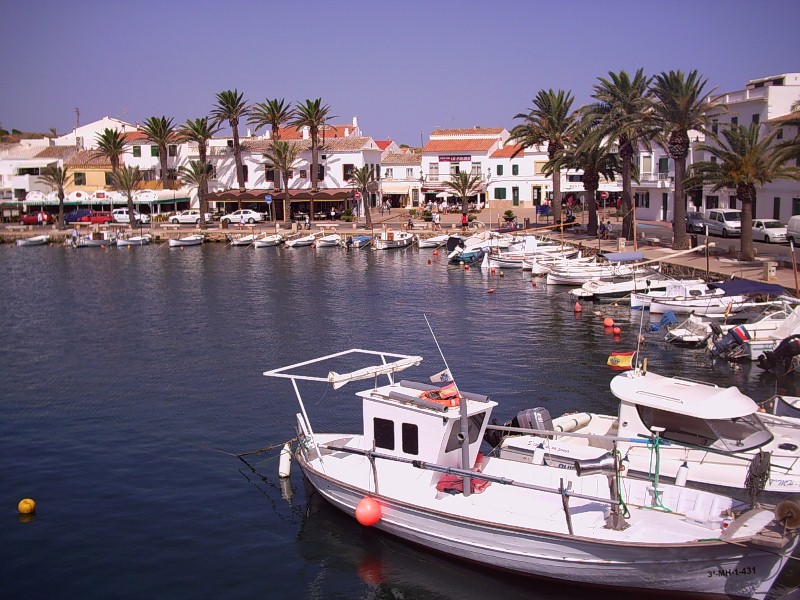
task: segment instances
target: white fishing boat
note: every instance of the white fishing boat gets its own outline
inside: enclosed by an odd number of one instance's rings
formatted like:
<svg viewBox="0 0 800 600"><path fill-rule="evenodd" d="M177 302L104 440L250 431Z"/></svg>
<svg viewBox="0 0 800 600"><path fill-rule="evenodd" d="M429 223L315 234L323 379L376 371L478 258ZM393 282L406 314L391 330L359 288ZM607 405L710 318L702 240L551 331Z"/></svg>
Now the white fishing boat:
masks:
<svg viewBox="0 0 800 600"><path fill-rule="evenodd" d="M354 236L348 237L345 243L345 247L358 249L363 248L371 244L373 239L371 235L362 235L358 236Z"/></svg>
<svg viewBox="0 0 800 600"><path fill-rule="evenodd" d="M779 420L765 415L754 401L734 387L722 388L714 385L678 377L666 377L638 368L613 377L610 388L619 401L618 414L612 416L585 412L564 415L548 423L549 415L539 419L543 424L539 430L561 432L554 436L530 435L504 438L501 452L527 456L554 466L570 469L572 460L596 458L611 449L613 437L628 475L652 481L686 483L736 495L752 492L776 500L800 494L800 420ZM750 481L749 474L753 469L763 477L762 482ZM762 489L749 489L759 483L764 484Z"/></svg>
<svg viewBox="0 0 800 600"><path fill-rule="evenodd" d="M793 528L800 525L800 507L790 501L776 509L752 508L730 497L678 486L660 485L654 490L652 482L621 476L619 459L609 454L602 461L576 462L574 471L532 463L524 457L479 456L479 446L496 403L481 395L407 381L396 381L395 374L422 361L422 357L354 349L265 372L266 376L290 379L301 410L296 417L297 444L294 456L310 485L328 502L360 522L432 550L488 567L579 584L608 586L621 590L657 591L764 598L799 541ZM315 381L333 386L325 401L343 401L334 391L349 382L365 379L375 381L370 388L356 393L355 402L341 411L352 414L361 409L362 432L322 431L313 427L299 387ZM379 385L378 378L386 376L387 384ZM335 368L343 361L347 370Z"/></svg>
<svg viewBox="0 0 800 600"><path fill-rule="evenodd" d="M314 244L316 239L319 234L317 233L309 234L297 237L297 236L286 240L285 244L289 247L306 247L310 246Z"/></svg>
<svg viewBox="0 0 800 600"><path fill-rule="evenodd" d="M316 244L317 247L337 247L341 245L342 241L341 235L335 233L321 236L317 239Z"/></svg>
<svg viewBox="0 0 800 600"><path fill-rule="evenodd" d="M229 242L231 246L244 247L253 245L258 236L257 234L245 234L237 236L231 238Z"/></svg>
<svg viewBox="0 0 800 600"><path fill-rule="evenodd" d="M93 247L105 247L115 245L117 237L117 233L109 230L102 230L100 231L96 231L73 238L72 243L76 248Z"/></svg>
<svg viewBox="0 0 800 600"><path fill-rule="evenodd" d="M419 248L438 248L446 245L448 240L451 236L447 234L438 235L424 238L419 236L417 244Z"/></svg>
<svg viewBox="0 0 800 600"><path fill-rule="evenodd" d="M631 294L631 309L638 310L644 309L649 310L652 302L658 302L662 300L680 300L691 297L723 296L724 292L720 288L709 287L705 281L687 280L675 280L663 289L651 289L644 291L638 291Z"/></svg>
<svg viewBox="0 0 800 600"><path fill-rule="evenodd" d="M16 240L16 246L34 246L45 245L50 242L50 235L46 234L25 238L21 238Z"/></svg>
<svg viewBox="0 0 800 600"><path fill-rule="evenodd" d="M656 271L642 276L619 276L605 277L587 282L580 287L570 290L570 295L578 299L597 301L601 302L618 300L624 298L629 299L632 293L639 292L645 294L657 290L665 290L670 286L674 284L675 280ZM687 280L688 281L700 285L705 283L700 279Z"/></svg>
<svg viewBox="0 0 800 600"><path fill-rule="evenodd" d="M203 244L204 238L203 234L194 234L178 238L170 238L168 242L169 247L177 247L198 246Z"/></svg>
<svg viewBox="0 0 800 600"><path fill-rule="evenodd" d="M746 360L755 361L763 354L768 351L774 351L781 341L792 336L800 335L800 306L791 307L786 304L779 304L775 306L770 305L759 317L737 325L717 325L713 323L708 326L712 332L707 341L707 347L712 356L717 356L730 360Z"/></svg>
<svg viewBox="0 0 800 600"><path fill-rule="evenodd" d="M123 236L116 239L116 244L118 247L131 246L139 246L148 245L151 240L151 234L144 234L142 235L138 235L127 237Z"/></svg>
<svg viewBox="0 0 800 600"><path fill-rule="evenodd" d="M283 240L282 235L278 234L265 234L253 240L253 247L258 248L271 247L279 245Z"/></svg>
<svg viewBox="0 0 800 600"><path fill-rule="evenodd" d="M558 270L562 270L572 265L585 265L598 263L596 257L577 256L573 258L562 255L540 255L523 261L523 270L530 270L534 276L540 276L547 275L553 269Z"/></svg>
<svg viewBox="0 0 800 600"><path fill-rule="evenodd" d="M600 255L608 261L604 263L592 263L586 264L572 263L565 267L552 267L547 274L547 285L572 285L581 286L589 281L609 277L644 277L652 273L659 268L651 263L647 265L636 262L642 260L645 256L640 252L624 252L620 253L607 253Z"/></svg>
<svg viewBox="0 0 800 600"><path fill-rule="evenodd" d="M408 247L414 242L415 236L410 232L388 229L381 232L374 237L373 244L374 248L378 250L397 249Z"/></svg>

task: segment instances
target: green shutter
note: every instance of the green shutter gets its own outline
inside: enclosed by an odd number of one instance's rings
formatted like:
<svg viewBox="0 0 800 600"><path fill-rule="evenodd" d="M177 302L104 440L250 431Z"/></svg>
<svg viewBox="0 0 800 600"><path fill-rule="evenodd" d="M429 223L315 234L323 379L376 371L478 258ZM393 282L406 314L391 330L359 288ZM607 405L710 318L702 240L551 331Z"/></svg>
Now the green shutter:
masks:
<svg viewBox="0 0 800 600"><path fill-rule="evenodd" d="M151 157L158 157L159 155L159 153L158 146L153 145L152 147L151 145Z"/></svg>
<svg viewBox="0 0 800 600"><path fill-rule="evenodd" d="M495 190L494 199L501 200L505 200L506 198L506 188L502 187L496 187Z"/></svg>
<svg viewBox="0 0 800 600"><path fill-rule="evenodd" d="M504 169L503 165L497 165L497 174L498 176L502 176L504 171L502 170Z"/></svg>
<svg viewBox="0 0 800 600"><path fill-rule="evenodd" d="M141 157L141 146L137 145L135 146L133 146L133 156L136 157Z"/></svg>
<svg viewBox="0 0 800 600"><path fill-rule="evenodd" d="M519 175L519 165L515 164L513 165L512 166L512 175L515 176Z"/></svg>

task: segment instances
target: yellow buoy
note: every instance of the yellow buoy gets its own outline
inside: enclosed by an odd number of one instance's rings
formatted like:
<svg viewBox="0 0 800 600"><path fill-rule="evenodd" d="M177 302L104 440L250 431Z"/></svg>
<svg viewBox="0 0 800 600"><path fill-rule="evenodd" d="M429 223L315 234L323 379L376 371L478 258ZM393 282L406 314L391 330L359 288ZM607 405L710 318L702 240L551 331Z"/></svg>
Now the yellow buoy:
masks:
<svg viewBox="0 0 800 600"><path fill-rule="evenodd" d="M30 514L35 512L35 508L36 504L34 500L29 498L26 498L21 500L18 504L18 509L19 513L24 514Z"/></svg>

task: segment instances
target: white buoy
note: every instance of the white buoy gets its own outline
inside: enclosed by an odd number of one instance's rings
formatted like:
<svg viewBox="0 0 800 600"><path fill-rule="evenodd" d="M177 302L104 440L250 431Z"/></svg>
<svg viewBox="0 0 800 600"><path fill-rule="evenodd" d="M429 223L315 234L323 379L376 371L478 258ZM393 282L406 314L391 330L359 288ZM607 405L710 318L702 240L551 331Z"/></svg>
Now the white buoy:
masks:
<svg viewBox="0 0 800 600"><path fill-rule="evenodd" d="M290 477L291 465L291 446L288 441L283 447L280 453L279 466L279 478L286 478Z"/></svg>
<svg viewBox="0 0 800 600"><path fill-rule="evenodd" d="M688 464L684 461L677 471L675 481L675 485L683 487L687 482L689 467L688 469Z"/></svg>

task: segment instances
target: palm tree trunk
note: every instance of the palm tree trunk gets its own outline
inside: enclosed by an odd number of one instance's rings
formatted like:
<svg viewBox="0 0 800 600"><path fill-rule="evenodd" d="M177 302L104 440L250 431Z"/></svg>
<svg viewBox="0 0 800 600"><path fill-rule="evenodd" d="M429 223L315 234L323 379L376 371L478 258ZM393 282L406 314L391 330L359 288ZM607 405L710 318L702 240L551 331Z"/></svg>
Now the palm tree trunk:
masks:
<svg viewBox="0 0 800 600"><path fill-rule="evenodd" d="M368 199L368 192L365 186L361 191L362 200L365 212L365 227L368 229L372 229L372 223L370 207L370 203Z"/></svg>
<svg viewBox="0 0 800 600"><path fill-rule="evenodd" d="M621 236L631 241L633 234L632 228L633 216L631 193L632 157L633 153L631 145L626 142L620 142L620 156L622 160L622 166L621 170L622 178L622 198L623 220Z"/></svg>
<svg viewBox="0 0 800 600"><path fill-rule="evenodd" d="M58 193L59 204L58 215L58 225L59 229L65 229L64 214L64 192L62 188Z"/></svg>
<svg viewBox="0 0 800 600"><path fill-rule="evenodd" d="M127 202L129 221L129 228L133 229L135 225L135 212L133 198L131 191L127 189Z"/></svg>
<svg viewBox="0 0 800 600"><path fill-rule="evenodd" d="M673 249L678 250L687 249L689 246L689 241L686 232L686 195L684 191L684 183L686 168L686 155L679 157L673 157L675 168L674 195L673 204Z"/></svg>
<svg viewBox="0 0 800 600"><path fill-rule="evenodd" d="M312 191L317 191L318 187L318 162L317 133L313 129L311 132L311 157L312 161L311 184Z"/></svg>
<svg viewBox="0 0 800 600"><path fill-rule="evenodd" d="M742 204L741 209L742 213L741 218L741 244L740 261L753 261L755 257L752 231L753 205L755 198L755 190L754 186L748 185L737 186L737 198L741 200Z"/></svg>
<svg viewBox="0 0 800 600"><path fill-rule="evenodd" d="M166 145L159 147L159 160L161 172L161 180L163 189L167 189L168 172L167 165L167 149Z"/></svg>
<svg viewBox="0 0 800 600"><path fill-rule="evenodd" d="M205 172L208 168L207 161L207 148L205 142L201 141L198 144L200 162ZM208 180L205 180L202 185L204 198L208 192Z"/></svg>
<svg viewBox="0 0 800 600"><path fill-rule="evenodd" d="M561 204L560 173L560 169L558 169L553 171L552 177L553 197L551 204L551 210L554 218L554 222L558 223L561 219Z"/></svg>
<svg viewBox="0 0 800 600"><path fill-rule="evenodd" d="M233 146L236 170L237 182L240 190L244 190L245 186L240 144L238 130L238 122L234 121L230 122L233 135ZM242 210L242 203L241 198L238 198L237 203L238 210Z"/></svg>

